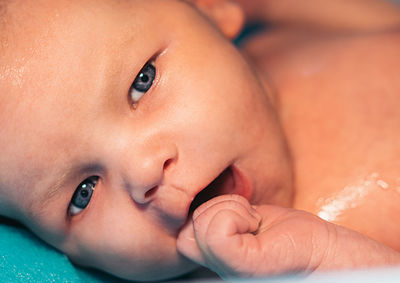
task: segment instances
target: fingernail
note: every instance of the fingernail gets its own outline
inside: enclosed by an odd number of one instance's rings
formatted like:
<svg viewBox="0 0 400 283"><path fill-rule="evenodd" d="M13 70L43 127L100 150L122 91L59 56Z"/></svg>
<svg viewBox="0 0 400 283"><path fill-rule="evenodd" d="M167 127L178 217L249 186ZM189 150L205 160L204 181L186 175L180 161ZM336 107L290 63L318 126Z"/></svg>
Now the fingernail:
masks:
<svg viewBox="0 0 400 283"><path fill-rule="evenodd" d="M179 233L179 238L185 238L189 240L195 240L195 237L193 227L193 223L190 219L181 229Z"/></svg>

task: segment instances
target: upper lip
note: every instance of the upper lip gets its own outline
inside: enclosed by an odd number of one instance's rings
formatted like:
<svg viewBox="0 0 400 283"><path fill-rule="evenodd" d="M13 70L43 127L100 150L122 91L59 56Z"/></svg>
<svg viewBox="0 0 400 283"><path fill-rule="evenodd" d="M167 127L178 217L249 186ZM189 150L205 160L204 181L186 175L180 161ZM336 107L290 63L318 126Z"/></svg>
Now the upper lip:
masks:
<svg viewBox="0 0 400 283"><path fill-rule="evenodd" d="M189 216L193 210L203 203L217 196L227 194L237 194L242 196L249 200L251 199L252 193L252 188L249 181L242 171L238 169L235 165L230 165L221 173L208 185L199 191L195 196L191 202L188 211Z"/></svg>
<svg viewBox="0 0 400 283"><path fill-rule="evenodd" d="M160 207L163 212L163 222L165 221L169 222L172 226L170 226L171 232L178 228L178 231L188 221L192 218L190 216L194 209L203 203L214 197L225 194L237 194L242 196L249 200L251 199L253 191L251 184L245 174L238 168L234 165L230 165L224 169L221 173L206 186L194 191L190 191L185 190L188 198L188 202L175 203L174 207L162 205L161 203L156 204L157 207ZM217 184L214 188L215 182L221 182L221 184ZM177 191L184 191L177 188Z"/></svg>

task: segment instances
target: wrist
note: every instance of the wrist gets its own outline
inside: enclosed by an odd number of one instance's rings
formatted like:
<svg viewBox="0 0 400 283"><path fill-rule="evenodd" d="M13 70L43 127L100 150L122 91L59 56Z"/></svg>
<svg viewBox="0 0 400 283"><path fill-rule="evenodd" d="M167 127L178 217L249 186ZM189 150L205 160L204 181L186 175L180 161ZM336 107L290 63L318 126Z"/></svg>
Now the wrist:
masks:
<svg viewBox="0 0 400 283"><path fill-rule="evenodd" d="M400 253L390 248L385 245L359 233L341 226L330 223L327 226L328 235L325 250L316 269L320 270L345 269L385 266L386 265L395 265L400 264Z"/></svg>

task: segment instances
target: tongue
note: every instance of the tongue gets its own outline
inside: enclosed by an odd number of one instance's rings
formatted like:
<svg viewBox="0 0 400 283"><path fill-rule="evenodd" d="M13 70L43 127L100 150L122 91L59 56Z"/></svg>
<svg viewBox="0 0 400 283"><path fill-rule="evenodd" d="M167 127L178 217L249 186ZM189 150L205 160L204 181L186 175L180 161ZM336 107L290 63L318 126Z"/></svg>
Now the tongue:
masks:
<svg viewBox="0 0 400 283"><path fill-rule="evenodd" d="M190 214L198 207L202 204L211 199L215 197L220 195L232 193L234 190L235 185L230 167L229 167L221 173L217 178L204 189L199 193L197 195L192 202L189 211Z"/></svg>

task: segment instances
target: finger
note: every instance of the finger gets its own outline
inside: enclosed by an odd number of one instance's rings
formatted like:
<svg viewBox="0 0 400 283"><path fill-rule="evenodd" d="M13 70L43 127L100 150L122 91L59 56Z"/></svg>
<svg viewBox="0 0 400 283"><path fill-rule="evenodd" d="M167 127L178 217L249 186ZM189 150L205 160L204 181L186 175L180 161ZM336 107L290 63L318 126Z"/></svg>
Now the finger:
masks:
<svg viewBox="0 0 400 283"><path fill-rule="evenodd" d="M252 209L249 205L245 206L238 202L230 200L220 202L216 203L200 214L193 221L193 228L197 244L206 260L204 261L211 260L213 257L211 250L215 245L219 245L223 249L228 249L233 248L224 240L233 235L239 233L251 233L257 231L261 217L254 217Z"/></svg>
<svg viewBox="0 0 400 283"><path fill-rule="evenodd" d="M205 263L208 267L224 277L231 276L240 272L242 263L247 267L247 261L248 251L259 247L258 243L255 236L250 233L258 229L259 221L251 216L250 218L228 209L217 212L211 219L206 233L202 236L196 237L205 258Z"/></svg>
<svg viewBox="0 0 400 283"><path fill-rule="evenodd" d="M189 220L181 230L178 236L177 241L177 248L178 252L193 261L201 265L205 266L205 259L202 252L199 247L196 240L193 225L193 220Z"/></svg>
<svg viewBox="0 0 400 283"><path fill-rule="evenodd" d="M248 201L248 200L241 196L236 194L230 194L226 195L223 195L215 197L208 201L204 203L195 210L193 214L193 219L196 219L198 216L211 207L217 204L228 201L231 201L239 203L246 208L252 213L258 214Z"/></svg>
<svg viewBox="0 0 400 283"><path fill-rule="evenodd" d="M208 243L214 240L212 239L220 240L226 240L230 238L235 235L239 235L247 233L251 233L257 230L259 225L259 221L251 215L245 215L229 209L218 211L213 217L212 217L208 226L205 236Z"/></svg>
<svg viewBox="0 0 400 283"><path fill-rule="evenodd" d="M254 224L254 231L258 229L258 224L261 220L261 216L257 213L255 209L250 206L247 202L244 204L233 199L228 199L219 201L207 206L207 209L204 209L193 216L193 226L195 234L197 240L202 240L207 232L211 233L216 232L220 229L216 224L210 231L210 223L214 216L218 213L222 211L230 211L240 215L246 221ZM221 220L221 228L223 223ZM228 212L226 215L229 216Z"/></svg>
<svg viewBox="0 0 400 283"><path fill-rule="evenodd" d="M254 219L252 213L256 212L250 205L246 199L238 195L227 195L212 199L197 209L193 218L196 224L196 230L199 235L196 238L194 225L193 221L188 221L185 226L181 230L177 239L177 248L179 252L193 261L201 265L206 266L206 260L204 254L207 253L207 249L206 245L203 245L203 249L200 248L199 241L202 242L205 234L208 228L207 227L213 215L222 209L229 209L234 210L238 213L247 217L246 222L252 222L253 224L251 227L252 231L257 229L260 216L258 215ZM218 230L218 227L214 228Z"/></svg>

